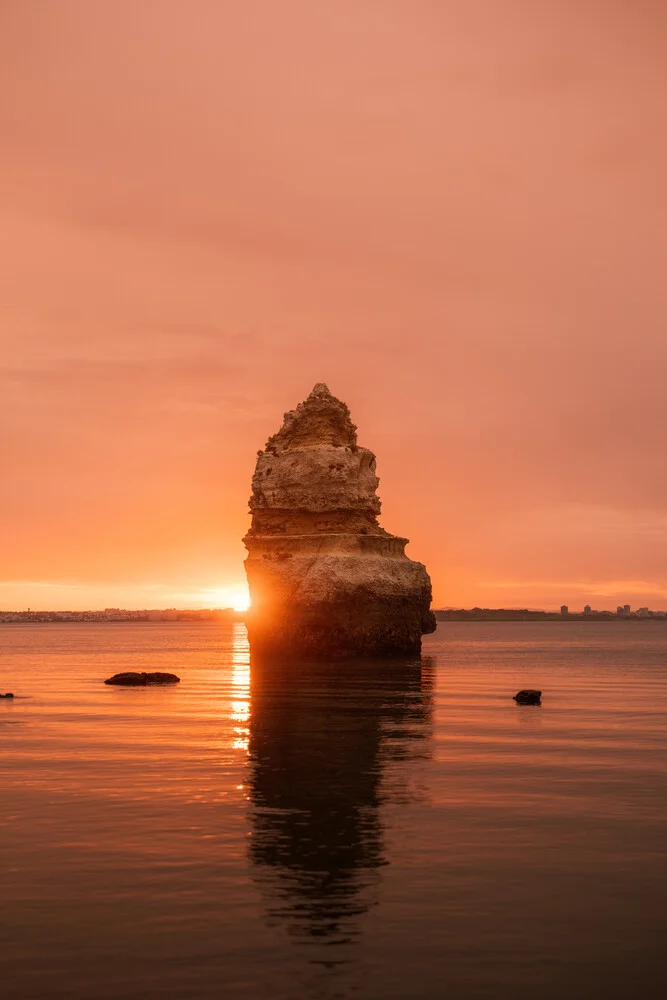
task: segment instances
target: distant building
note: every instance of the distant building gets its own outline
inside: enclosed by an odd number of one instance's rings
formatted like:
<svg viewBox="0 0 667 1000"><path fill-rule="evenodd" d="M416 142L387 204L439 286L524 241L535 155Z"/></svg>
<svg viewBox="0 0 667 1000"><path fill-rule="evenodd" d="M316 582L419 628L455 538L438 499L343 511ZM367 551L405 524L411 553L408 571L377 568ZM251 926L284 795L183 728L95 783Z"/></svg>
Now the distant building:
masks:
<svg viewBox="0 0 667 1000"><path fill-rule="evenodd" d="M646 618L650 617L650 612L648 607L638 608L637 617Z"/></svg>
<svg viewBox="0 0 667 1000"><path fill-rule="evenodd" d="M623 609L624 613L629 615L631 612L631 606L628 604L624 604Z"/></svg>
<svg viewBox="0 0 667 1000"><path fill-rule="evenodd" d="M624 607L619 605L616 610L616 615L618 616L622 616L626 613Z"/></svg>
<svg viewBox="0 0 667 1000"><path fill-rule="evenodd" d="M590 615L592 610L590 605L585 605L584 608L583 613L586 615Z"/></svg>
<svg viewBox="0 0 667 1000"><path fill-rule="evenodd" d="M567 605L562 605L560 609L561 616L562 615L566 615L570 612Z"/></svg>

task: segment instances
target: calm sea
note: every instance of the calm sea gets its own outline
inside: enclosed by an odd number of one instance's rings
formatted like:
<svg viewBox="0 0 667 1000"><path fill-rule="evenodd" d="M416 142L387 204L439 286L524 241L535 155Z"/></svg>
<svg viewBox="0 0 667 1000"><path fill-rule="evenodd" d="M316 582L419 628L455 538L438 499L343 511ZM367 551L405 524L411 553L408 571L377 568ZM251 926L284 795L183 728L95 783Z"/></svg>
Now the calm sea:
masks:
<svg viewBox="0 0 667 1000"><path fill-rule="evenodd" d="M425 641L422 662L287 666L250 662L244 625L163 624L0 626L0 691L14 690L15 702L0 701L0 993L4 1000L177 1000L312 1000L629 998L667 996L667 625L653 622L545 623L444 623ZM104 677L128 669L169 670L183 678L176 688L123 689L104 686ZM543 689L543 707L517 707L510 696L524 685Z"/></svg>

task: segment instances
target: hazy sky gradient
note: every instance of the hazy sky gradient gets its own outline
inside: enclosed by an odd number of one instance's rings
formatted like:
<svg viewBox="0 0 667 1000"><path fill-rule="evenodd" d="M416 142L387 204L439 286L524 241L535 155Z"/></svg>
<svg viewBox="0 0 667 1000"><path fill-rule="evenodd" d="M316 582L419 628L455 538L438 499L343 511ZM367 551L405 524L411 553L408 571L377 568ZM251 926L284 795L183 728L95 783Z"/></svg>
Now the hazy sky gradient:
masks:
<svg viewBox="0 0 667 1000"><path fill-rule="evenodd" d="M436 605L667 605L667 273L667 6L660 0L242 0L6 0L0 4L0 408L2 417L0 515L0 608L211 604L210 591L243 584L244 533L255 452L317 380L349 403L363 443L377 452L384 527L412 538L408 552L430 568Z"/></svg>

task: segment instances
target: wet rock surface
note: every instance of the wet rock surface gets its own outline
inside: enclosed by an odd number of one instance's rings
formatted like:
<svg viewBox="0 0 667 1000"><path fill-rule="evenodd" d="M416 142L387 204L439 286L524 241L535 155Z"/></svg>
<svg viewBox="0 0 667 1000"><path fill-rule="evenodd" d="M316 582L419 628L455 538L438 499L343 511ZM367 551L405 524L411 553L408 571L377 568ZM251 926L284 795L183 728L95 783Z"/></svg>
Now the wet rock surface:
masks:
<svg viewBox="0 0 667 1000"><path fill-rule="evenodd" d="M523 689L516 693L513 697L517 704L524 705L540 705L542 692L540 690L530 689Z"/></svg>
<svg viewBox="0 0 667 1000"><path fill-rule="evenodd" d="M285 415L283 426L258 454L250 503L252 525L244 540L249 553L245 563L253 607L246 620L252 648L294 655L333 657L355 654L388 655L419 652L422 634L436 630L435 617L430 610L431 582L424 566L405 556L406 539L390 534L377 522L381 504L376 492L378 483L374 453L357 444L357 435L347 407L320 382L305 401Z"/></svg>
<svg viewBox="0 0 667 1000"><path fill-rule="evenodd" d="M180 682L180 678L175 674L160 672L123 672L106 679L104 683L108 685L129 686L141 686L175 684Z"/></svg>

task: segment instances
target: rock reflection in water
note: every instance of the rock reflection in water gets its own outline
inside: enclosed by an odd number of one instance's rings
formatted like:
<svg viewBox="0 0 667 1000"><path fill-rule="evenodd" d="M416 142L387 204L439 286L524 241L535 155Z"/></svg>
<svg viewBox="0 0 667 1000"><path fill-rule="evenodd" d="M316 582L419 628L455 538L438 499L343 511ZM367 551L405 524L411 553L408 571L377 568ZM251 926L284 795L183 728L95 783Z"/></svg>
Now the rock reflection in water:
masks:
<svg viewBox="0 0 667 1000"><path fill-rule="evenodd" d="M379 870L385 863L382 818L383 776L393 762L428 753L432 707L432 664L427 660L359 661L330 664L278 664L251 656L250 689L250 859L253 871L267 897L269 915L283 922L292 934L325 944L344 943L359 934L359 917L374 904Z"/></svg>

